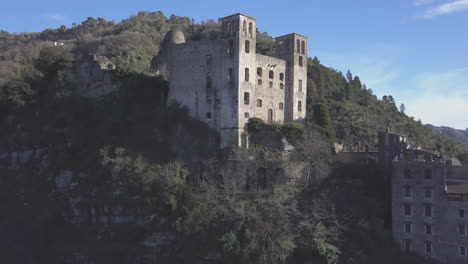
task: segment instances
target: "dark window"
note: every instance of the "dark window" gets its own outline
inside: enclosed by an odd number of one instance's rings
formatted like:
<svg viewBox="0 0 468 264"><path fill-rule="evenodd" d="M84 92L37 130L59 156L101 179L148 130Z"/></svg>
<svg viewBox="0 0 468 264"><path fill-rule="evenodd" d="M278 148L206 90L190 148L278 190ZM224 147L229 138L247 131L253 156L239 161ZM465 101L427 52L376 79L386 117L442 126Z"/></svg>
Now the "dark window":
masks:
<svg viewBox="0 0 468 264"><path fill-rule="evenodd" d="M245 112L244 115L245 118L249 118L249 113L247 112Z"/></svg>
<svg viewBox="0 0 468 264"><path fill-rule="evenodd" d="M458 233L461 235L465 235L466 233L466 228L465 224L459 224L458 229Z"/></svg>
<svg viewBox="0 0 468 264"><path fill-rule="evenodd" d="M426 179L432 179L432 170L430 168L426 168L425 170L424 177Z"/></svg>
<svg viewBox="0 0 468 264"><path fill-rule="evenodd" d="M207 104L211 104L212 102L212 97L208 95L206 97L206 102Z"/></svg>
<svg viewBox="0 0 468 264"><path fill-rule="evenodd" d="M248 105L250 102L250 96L248 92L244 92L244 104Z"/></svg>
<svg viewBox="0 0 468 264"><path fill-rule="evenodd" d="M228 68L228 77L227 75L228 79L229 80L233 80L233 68Z"/></svg>
<svg viewBox="0 0 468 264"><path fill-rule="evenodd" d="M209 120L210 118L211 120L212 116L211 112L207 112L207 113L206 115Z"/></svg>
<svg viewBox="0 0 468 264"><path fill-rule="evenodd" d="M426 242L425 245L425 249L426 253L432 253L432 244L430 242Z"/></svg>
<svg viewBox="0 0 468 264"><path fill-rule="evenodd" d="M262 107L262 100L261 99L257 99L257 107Z"/></svg>
<svg viewBox="0 0 468 264"><path fill-rule="evenodd" d="M459 251L460 256L466 256L466 248L465 247L461 247L460 246Z"/></svg>
<svg viewBox="0 0 468 264"><path fill-rule="evenodd" d="M301 56L299 56L299 66L302 67L303 65L303 57Z"/></svg>
<svg viewBox="0 0 468 264"><path fill-rule="evenodd" d="M272 79L274 78L274 73L271 69L269 72L269 78Z"/></svg>
<svg viewBox="0 0 468 264"><path fill-rule="evenodd" d="M407 185L404 189L404 196L407 197L412 197L412 187L408 186Z"/></svg>
<svg viewBox="0 0 468 264"><path fill-rule="evenodd" d="M233 53L234 46L234 42L233 40L229 40L228 43L228 53L231 54Z"/></svg>
<svg viewBox="0 0 468 264"><path fill-rule="evenodd" d="M412 176L411 169L404 169L404 178L406 179L410 179Z"/></svg>
<svg viewBox="0 0 468 264"><path fill-rule="evenodd" d="M283 110L284 106L284 105L281 101L279 104L279 109L282 110Z"/></svg>
<svg viewBox="0 0 468 264"><path fill-rule="evenodd" d="M268 111L268 123L272 123L273 121L273 111L274 110L270 109Z"/></svg>
<svg viewBox="0 0 468 264"><path fill-rule="evenodd" d="M250 42L247 40L245 40L245 51L246 53L250 53Z"/></svg>
<svg viewBox="0 0 468 264"><path fill-rule="evenodd" d="M303 87L302 80L300 79L298 80L298 84L299 88L298 86L299 92L302 92Z"/></svg>
<svg viewBox="0 0 468 264"><path fill-rule="evenodd" d="M270 81L269 84L269 88L273 88L273 82Z"/></svg>
<svg viewBox="0 0 468 264"><path fill-rule="evenodd" d="M430 224L425 224L425 234L427 235L431 235L432 233L432 225Z"/></svg>
<svg viewBox="0 0 468 264"><path fill-rule="evenodd" d="M245 81L248 82L249 80L249 68L245 68Z"/></svg>
<svg viewBox="0 0 468 264"><path fill-rule="evenodd" d="M206 86L207 90L212 88L212 80L209 74L208 73L206 80Z"/></svg>
<svg viewBox="0 0 468 264"><path fill-rule="evenodd" d="M284 89L284 84L282 83L280 83L280 89Z"/></svg>
<svg viewBox="0 0 468 264"><path fill-rule="evenodd" d="M298 111L301 112L302 110L302 102L300 101L298 101Z"/></svg>
<svg viewBox="0 0 468 264"><path fill-rule="evenodd" d="M245 32L247 30L246 26L246 22L244 19L243 24L243 31Z"/></svg>
<svg viewBox="0 0 468 264"><path fill-rule="evenodd" d="M432 187L428 186L426 186L424 187L425 191L425 198L432 198Z"/></svg>
<svg viewBox="0 0 468 264"><path fill-rule="evenodd" d="M410 223L404 223L404 232L409 233L413 232L412 231L412 224Z"/></svg>
<svg viewBox="0 0 468 264"><path fill-rule="evenodd" d="M207 65L211 65L212 61L212 56L211 55L207 55L206 58L206 63Z"/></svg>
<svg viewBox="0 0 468 264"><path fill-rule="evenodd" d="M424 207L424 216L427 217L432 217L433 213L432 212L432 205L430 204L425 204Z"/></svg>
<svg viewBox="0 0 468 264"><path fill-rule="evenodd" d="M280 73L279 77L280 81L284 81L284 73Z"/></svg>
<svg viewBox="0 0 468 264"><path fill-rule="evenodd" d="M258 85L262 85L262 79L258 79L257 81Z"/></svg>
<svg viewBox="0 0 468 264"><path fill-rule="evenodd" d="M298 38L296 41L296 49L299 54L300 52L300 41Z"/></svg>
<svg viewBox="0 0 468 264"><path fill-rule="evenodd" d="M262 77L262 68L261 67L257 67L257 73L258 77Z"/></svg>
<svg viewBox="0 0 468 264"><path fill-rule="evenodd" d="M302 41L301 49L301 53L304 54L305 54L305 41Z"/></svg>
<svg viewBox="0 0 468 264"><path fill-rule="evenodd" d="M252 36L253 29L253 27L252 23L249 23L249 31L248 31Z"/></svg>
<svg viewBox="0 0 468 264"><path fill-rule="evenodd" d="M411 251L412 245L412 241L410 240L404 240L404 249L405 253L410 253Z"/></svg>
<svg viewBox="0 0 468 264"><path fill-rule="evenodd" d="M411 216L411 210L412 212L411 208L411 204L404 204L404 215L407 216Z"/></svg>
<svg viewBox="0 0 468 264"><path fill-rule="evenodd" d="M459 212L459 216L460 218L464 218L465 216L465 210L464 209L460 209Z"/></svg>

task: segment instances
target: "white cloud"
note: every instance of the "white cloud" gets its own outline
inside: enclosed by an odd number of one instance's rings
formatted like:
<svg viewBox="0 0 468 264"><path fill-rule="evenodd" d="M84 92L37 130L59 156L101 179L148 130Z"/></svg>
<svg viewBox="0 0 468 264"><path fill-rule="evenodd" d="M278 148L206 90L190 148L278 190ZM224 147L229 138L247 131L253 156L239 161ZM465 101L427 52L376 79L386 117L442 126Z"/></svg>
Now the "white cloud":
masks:
<svg viewBox="0 0 468 264"><path fill-rule="evenodd" d="M421 18L425 19L429 19L433 18L437 16L446 15L458 12L467 11L468 11L468 0L458 0L443 4L427 9L421 17Z"/></svg>
<svg viewBox="0 0 468 264"><path fill-rule="evenodd" d="M413 92L410 96L409 94L406 101L407 114L415 117L416 119L421 118L424 123L429 123L440 126L441 125L454 127L460 129L468 129L468 68L463 68L445 72L417 75L412 82Z"/></svg>
<svg viewBox="0 0 468 264"><path fill-rule="evenodd" d="M48 13L44 15L48 20L55 21L62 21L66 19L66 18L63 14L57 13Z"/></svg>
<svg viewBox="0 0 468 264"><path fill-rule="evenodd" d="M433 3L437 1L435 0L415 0L413 3L414 6L419 6L432 4Z"/></svg>

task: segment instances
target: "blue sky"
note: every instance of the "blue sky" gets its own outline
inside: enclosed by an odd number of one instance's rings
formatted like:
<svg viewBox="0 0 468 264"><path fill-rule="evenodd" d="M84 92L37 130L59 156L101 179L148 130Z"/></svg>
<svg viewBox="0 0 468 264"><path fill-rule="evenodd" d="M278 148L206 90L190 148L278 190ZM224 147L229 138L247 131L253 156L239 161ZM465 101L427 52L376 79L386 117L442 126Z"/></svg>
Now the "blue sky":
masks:
<svg viewBox="0 0 468 264"><path fill-rule="evenodd" d="M468 0L332 0L248 1L244 0L230 1L184 1L176 0L152 1L144 0L122 1L115 0L93 1L86 0L76 1L17 1L4 1L0 10L0 29L12 32L26 32L41 31L46 28L56 28L62 25L70 26L73 22L79 23L89 16L100 17L117 22L141 11L155 11L160 10L167 15L174 14L193 18L197 21L213 19L240 12L257 18L257 25L260 30L274 36L295 32L309 36L309 56L318 56L323 64L345 72L349 69L380 97L388 93L394 96L398 104L405 103L407 110L407 114L428 123L451 126L461 129L468 129Z"/></svg>

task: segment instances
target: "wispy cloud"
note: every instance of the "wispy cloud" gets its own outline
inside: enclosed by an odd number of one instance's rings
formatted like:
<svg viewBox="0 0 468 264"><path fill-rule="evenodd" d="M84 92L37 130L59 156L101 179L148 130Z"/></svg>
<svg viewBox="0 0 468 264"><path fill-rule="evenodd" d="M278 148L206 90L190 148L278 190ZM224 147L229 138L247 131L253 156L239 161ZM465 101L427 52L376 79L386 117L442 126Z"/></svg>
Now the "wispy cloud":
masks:
<svg viewBox="0 0 468 264"><path fill-rule="evenodd" d="M414 6L419 6L428 5L433 3L437 1L435 0L415 0L413 3Z"/></svg>
<svg viewBox="0 0 468 264"><path fill-rule="evenodd" d="M411 83L413 92L406 101L407 109L407 113L417 118L421 118L424 123L430 123L436 125L443 125L463 129L468 128L468 112L465 110L468 109L468 68L463 68L445 72L422 74L415 77Z"/></svg>
<svg viewBox="0 0 468 264"><path fill-rule="evenodd" d="M457 0L447 3L438 5L430 8L425 11L420 17L420 18L427 19L431 19L438 16L451 14L464 11L468 11L468 0ZM425 0L420 0L423 1Z"/></svg>
<svg viewBox="0 0 468 264"><path fill-rule="evenodd" d="M48 14L44 14L44 17L49 20L54 21L63 21L67 18L62 14L58 13L46 13Z"/></svg>

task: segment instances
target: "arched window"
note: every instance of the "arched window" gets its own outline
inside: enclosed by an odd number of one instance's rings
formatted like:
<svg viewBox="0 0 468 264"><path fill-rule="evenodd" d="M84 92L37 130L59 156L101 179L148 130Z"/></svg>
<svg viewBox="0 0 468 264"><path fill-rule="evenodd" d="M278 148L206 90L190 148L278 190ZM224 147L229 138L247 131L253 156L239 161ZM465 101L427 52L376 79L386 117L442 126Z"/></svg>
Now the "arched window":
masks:
<svg viewBox="0 0 468 264"><path fill-rule="evenodd" d="M298 88L299 92L302 92L303 88L303 84L301 79L298 80L298 85L299 87Z"/></svg>
<svg viewBox="0 0 468 264"><path fill-rule="evenodd" d="M302 102L300 101L298 101L298 111L301 112L302 110Z"/></svg>
<svg viewBox="0 0 468 264"><path fill-rule="evenodd" d="M269 72L269 78L272 79L274 78L274 73L271 69Z"/></svg>
<svg viewBox="0 0 468 264"><path fill-rule="evenodd" d="M284 81L284 73L280 73L279 77L280 81Z"/></svg>
<svg viewBox="0 0 468 264"><path fill-rule="evenodd" d="M249 68L245 68L245 81L248 82L249 80Z"/></svg>
<svg viewBox="0 0 468 264"><path fill-rule="evenodd" d="M280 89L284 90L282 89L284 89L284 84L282 83L280 83Z"/></svg>
<svg viewBox="0 0 468 264"><path fill-rule="evenodd" d="M250 102L250 94L248 92L244 92L244 104L248 105Z"/></svg>
<svg viewBox="0 0 468 264"><path fill-rule="evenodd" d="M296 48L298 53L300 53L300 42L299 38L296 42Z"/></svg>
<svg viewBox="0 0 468 264"><path fill-rule="evenodd" d="M272 123L273 121L273 110L272 109L268 109L268 123Z"/></svg>
<svg viewBox="0 0 468 264"><path fill-rule="evenodd" d="M284 105L281 101L279 104L279 109L282 110L284 109Z"/></svg>
<svg viewBox="0 0 468 264"><path fill-rule="evenodd" d="M248 30L249 34L253 35L252 34L253 27L252 23L249 23L249 32Z"/></svg>
<svg viewBox="0 0 468 264"><path fill-rule="evenodd" d="M244 19L243 24L243 31L245 32L247 30L246 27L246 22Z"/></svg>
<svg viewBox="0 0 468 264"><path fill-rule="evenodd" d="M299 56L299 66L302 67L303 65L303 57L301 56Z"/></svg>
<svg viewBox="0 0 468 264"><path fill-rule="evenodd" d="M305 54L305 41L302 41L301 49L301 53L304 54Z"/></svg>
<svg viewBox="0 0 468 264"><path fill-rule="evenodd" d="M250 52L250 43L247 39L245 42L245 52L248 53Z"/></svg>
<svg viewBox="0 0 468 264"><path fill-rule="evenodd" d="M273 82L270 81L269 84L269 88L273 88Z"/></svg>

